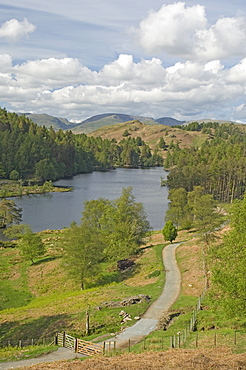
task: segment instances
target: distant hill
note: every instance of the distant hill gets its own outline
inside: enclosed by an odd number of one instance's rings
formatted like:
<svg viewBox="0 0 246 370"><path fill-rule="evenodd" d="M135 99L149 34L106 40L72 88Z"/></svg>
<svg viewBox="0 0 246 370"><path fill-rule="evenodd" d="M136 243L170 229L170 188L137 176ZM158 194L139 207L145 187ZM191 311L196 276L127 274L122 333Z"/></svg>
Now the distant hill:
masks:
<svg viewBox="0 0 246 370"><path fill-rule="evenodd" d="M185 123L185 121L180 121L170 117L163 117L155 120L157 123L169 126L172 126L181 125Z"/></svg>
<svg viewBox="0 0 246 370"><path fill-rule="evenodd" d="M148 125L159 125L159 124L172 127L173 126L182 125L186 125L192 122L196 121L200 123L205 122L203 123L214 121L221 123L230 122L232 121L209 119L204 119L189 121L183 121L177 120L171 117L163 117L156 119L151 117L137 116L125 114L115 113L108 113L96 115L78 123L74 123L69 121L65 118L56 117L51 115L45 114L19 113L16 114L21 115L25 115L35 123L40 126L44 126L48 127L52 126L56 131L60 129L65 130L71 130L75 133L85 133L87 134L95 131L103 127L117 125L117 124L137 120Z"/></svg>
<svg viewBox="0 0 246 370"><path fill-rule="evenodd" d="M144 123L151 125L156 125L157 123L153 118L140 116L136 116L124 114L112 113L105 113L107 114L102 114L93 116L83 121L74 128L73 131L75 133L83 132L85 133L89 133L99 129L100 128L106 126L110 126L134 120L138 120Z"/></svg>
<svg viewBox="0 0 246 370"><path fill-rule="evenodd" d="M61 130L66 130L73 129L73 127L77 125L75 124L70 122L65 118L60 118L56 117L46 114L41 114L23 113L16 113L19 115L24 115L30 119L35 123L40 126L45 126L49 128L51 126L56 130L63 129Z"/></svg>
<svg viewBox="0 0 246 370"><path fill-rule="evenodd" d="M60 129L65 130L71 130L75 133L90 133L102 127L106 126L110 126L134 120L138 120L145 124L152 125L161 124L171 126L184 124L184 121L179 121L170 117L163 117L156 120L150 117L127 115L129 114L109 113L101 114L93 116L79 123L74 123L69 121L65 118L56 117L51 115L45 114L21 113L16 113L19 115L25 115L35 123L40 126L53 127L55 131Z"/></svg>

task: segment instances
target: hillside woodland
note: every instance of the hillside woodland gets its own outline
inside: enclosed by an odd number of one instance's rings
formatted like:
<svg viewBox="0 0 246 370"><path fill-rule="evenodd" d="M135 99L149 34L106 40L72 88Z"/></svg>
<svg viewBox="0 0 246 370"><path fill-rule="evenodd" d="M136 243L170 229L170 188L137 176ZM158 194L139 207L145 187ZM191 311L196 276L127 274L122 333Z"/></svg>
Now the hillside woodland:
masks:
<svg viewBox="0 0 246 370"><path fill-rule="evenodd" d="M48 129L44 126L38 126L24 116L19 116L14 113L9 113L4 109L0 109L0 177L16 180L21 179L29 179L35 177L44 180L54 180L96 170L108 170L117 167L145 167L162 165L162 157L156 152L152 153L148 145L139 137L135 139L127 136L129 135L122 136L120 141L106 139L89 137L84 134L75 135L70 131L65 131L59 130L56 133L52 127Z"/></svg>
<svg viewBox="0 0 246 370"><path fill-rule="evenodd" d="M242 340L236 348L239 352L245 352L246 252L246 198L245 194L246 178L245 162L246 150L246 133L243 125L213 122L195 123L170 128L160 125L147 125L135 120L104 128L87 135L38 126L27 118L0 109L0 174L2 178L30 181L34 178L46 181L97 170L105 171L117 167L144 167L164 165L169 172L166 184L169 188L169 209L162 223L171 221L178 231L174 239L182 242L177 254L182 276L181 294L171 311L173 321L169 330L162 322L160 329L151 335L154 342L160 344L160 339L165 337L170 347L169 333L177 334L190 319L198 298L205 290L207 294L195 329L202 337L202 346L209 347L206 341L211 338L213 329L231 340L236 329ZM2 346L24 334L30 338L51 339L56 332L67 330L71 335L99 341L121 330L119 316L121 299L138 294L150 295L153 301L159 296L163 286L164 276L161 255L164 246L162 233L149 235L149 226L142 205L136 202L130 188L123 189L121 197L112 201L101 199L86 202L80 225L72 224L70 228L55 231L47 230L36 235L27 227L6 228L18 239L11 243L1 243L0 269L2 274L0 299L1 309L1 323L0 338ZM133 317L141 316L151 302L145 300L139 304L130 305L127 309ZM132 261L131 269L121 270L116 263L123 258ZM92 315L90 333L86 333L84 317L89 309ZM194 347L198 343L192 333L186 344ZM186 358L188 366L194 365ZM238 358L237 366L243 357Z"/></svg>

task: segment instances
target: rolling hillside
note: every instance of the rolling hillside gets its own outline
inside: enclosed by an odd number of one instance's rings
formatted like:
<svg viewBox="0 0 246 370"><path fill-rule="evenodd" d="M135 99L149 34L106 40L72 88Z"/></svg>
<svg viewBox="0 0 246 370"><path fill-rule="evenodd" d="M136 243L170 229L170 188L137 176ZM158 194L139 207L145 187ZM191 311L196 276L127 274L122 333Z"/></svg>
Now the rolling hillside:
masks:
<svg viewBox="0 0 246 370"><path fill-rule="evenodd" d="M207 139L207 135L197 131L185 131L181 129L173 127L165 126L162 124L151 125L145 124L137 120L135 120L117 124L113 126L105 126L94 131L87 135L95 137L99 136L103 139L111 139L115 138L118 142L124 138L124 133L127 129L130 137L134 138L139 137L143 140L153 149L158 145L161 137L162 137L167 145L170 145L172 141L175 143L179 142L180 148L189 147L193 145L196 146L200 146L201 143Z"/></svg>
<svg viewBox="0 0 246 370"><path fill-rule="evenodd" d="M69 121L65 118L61 118L45 114L19 113L17 115L24 115L40 126L52 127L56 130L62 129L63 130L71 130L75 133L90 133L102 127L107 126L112 126L121 123L134 120L138 120L145 124L152 125L160 124L165 125L171 126L176 125L180 125L184 123L184 121L179 121L175 119L168 117L163 117L156 120L150 117L136 116L126 114L110 113L102 114L93 116L79 123L74 123Z"/></svg>

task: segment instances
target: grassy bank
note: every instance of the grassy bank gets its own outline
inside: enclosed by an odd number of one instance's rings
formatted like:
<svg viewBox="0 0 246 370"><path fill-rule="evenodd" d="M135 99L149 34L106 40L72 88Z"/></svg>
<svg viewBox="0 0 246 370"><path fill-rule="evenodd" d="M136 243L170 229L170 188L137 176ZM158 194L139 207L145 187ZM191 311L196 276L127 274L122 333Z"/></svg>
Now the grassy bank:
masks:
<svg viewBox="0 0 246 370"><path fill-rule="evenodd" d="M31 181L29 185L23 185L23 182L21 181L1 180L0 185L0 198L20 196L34 194L42 194L50 192L65 192L73 190L70 188L65 188L53 186L52 182L51 181L47 181L45 182L41 185L35 184L36 185L31 185Z"/></svg>
<svg viewBox="0 0 246 370"><path fill-rule="evenodd" d="M173 305L167 315L171 322L167 325L165 320L161 323L159 330L153 332L143 341L136 345L132 346L131 351L138 352L149 350L161 351L170 349L173 343L177 349L179 345L178 341L180 340L180 348L189 349L199 349L203 348L212 349L223 346L234 353L246 353L246 325L245 320L234 318L230 319L226 318L223 311L218 310L214 310L209 297L209 291L207 291L202 301L201 308L198 312L195 330L191 332L188 330L193 313L196 308L199 297L204 292L205 282L203 267L202 245L200 239L191 235L191 239L181 244L177 251L177 259L180 269L182 277L181 293L179 298ZM183 234L183 240L190 236ZM174 335L176 342L174 344ZM182 238L182 234L178 237Z"/></svg>
<svg viewBox="0 0 246 370"><path fill-rule="evenodd" d="M122 327L119 313L122 309L121 305L114 306L125 298L140 294L148 295L152 298L150 302L146 301L124 308L132 317L141 316L148 306L152 302L159 296L164 284L164 275L162 263L160 257L163 243L156 246L148 245L142 248L141 253L134 258L135 266L132 270L125 272L118 271L114 263L104 263L103 272L92 281L90 287L82 292L79 287L67 274L66 267L62 258L62 251L59 246L60 231L47 231L40 233L47 249L47 255L33 264L23 260L17 248L7 248L0 250L0 256L2 272L0 302L2 310L0 312L0 340L1 346L6 346L9 340L15 347L20 339L31 339L35 341L52 340L56 332L65 330L72 335L89 340L120 331ZM90 335L85 336L85 318L88 307L90 311Z"/></svg>
<svg viewBox="0 0 246 370"><path fill-rule="evenodd" d="M22 260L17 249L0 249L0 258L3 278L1 282L3 288L1 292L7 292L11 286L11 297L5 296L4 306L0 314L0 336L1 346L6 346L10 340L12 345L17 346L20 339L27 339L37 341L52 341L55 333L59 331L65 331L71 335L82 339L100 341L105 340L124 328L120 322L119 314L123 307L115 307L115 303L119 303L122 299L138 294L151 295L151 302L144 302L123 308L134 319L127 324L131 325L135 322L134 317L142 315L150 303L154 301L161 293L165 280L161 258L161 253L164 245L162 234L154 232L147 244L142 249L140 254L134 258L135 268L124 273L120 273L113 264L108 263L104 265L103 273L93 281L88 289L81 291L73 280L67 275L62 258L62 251L59 246L60 231L47 231L40 234L47 247L47 255L32 265L28 262ZM189 323L199 297L204 290L204 278L201 242L191 233L180 233L177 241L184 241L177 249L177 258L182 276L181 295L170 310L166 318L161 321L159 329L148 336L143 342L130 347L131 352L140 352L149 350L160 351L170 349L171 337L176 336L180 333L181 348L187 349L206 348L215 348L221 345L236 353L245 353L246 333L245 322L236 319L229 320L224 318L223 312L213 311L208 296L202 301L202 310L198 311L196 330L184 336L185 329ZM90 335L85 335L85 319L87 310L90 310ZM1 293L0 300L5 295Z"/></svg>

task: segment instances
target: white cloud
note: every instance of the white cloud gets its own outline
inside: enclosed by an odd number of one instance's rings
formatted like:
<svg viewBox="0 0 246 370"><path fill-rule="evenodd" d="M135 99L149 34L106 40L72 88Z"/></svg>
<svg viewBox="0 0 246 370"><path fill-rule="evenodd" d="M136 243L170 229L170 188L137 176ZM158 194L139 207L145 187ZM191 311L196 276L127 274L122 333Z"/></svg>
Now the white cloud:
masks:
<svg viewBox="0 0 246 370"><path fill-rule="evenodd" d="M33 61L29 61L22 64L14 67L15 77L21 82L27 86L44 86L51 89L54 88L62 87L68 83L77 84L81 84L90 83L93 81L95 73L84 66L82 66L78 60L73 58L49 58Z"/></svg>
<svg viewBox="0 0 246 370"><path fill-rule="evenodd" d="M152 113L153 117L171 116L184 119L193 118L195 113L197 118L213 116L221 117L225 113L242 119L245 112L244 105L236 109L240 104L244 104L246 95L246 59L242 59L239 63L230 68L226 68L219 60L210 61L206 63L191 61L179 62L165 69L160 59L154 58L148 60L143 59L136 63L131 55L120 55L117 60L107 64L98 72L89 69L81 64L77 59L69 58L52 58L26 62L15 66L8 55L0 55L1 64L0 85L0 101L8 103L7 109L26 111L33 111L37 113L45 112L50 114L62 116L74 120L81 120L92 115L111 111L143 115Z"/></svg>
<svg viewBox="0 0 246 370"><path fill-rule="evenodd" d="M21 22L16 19L12 19L2 24L0 28L0 38L6 39L7 41L12 42L16 42L22 39L23 38L28 37L28 35L36 30L36 26L31 23L25 18L22 22Z"/></svg>
<svg viewBox="0 0 246 370"><path fill-rule="evenodd" d="M10 55L6 54L1 54L0 57L0 71L3 72L8 72L12 67L12 59Z"/></svg>
<svg viewBox="0 0 246 370"><path fill-rule="evenodd" d="M164 53L180 57L191 60L203 61L207 61L235 56L242 56L246 55L246 18L241 16L235 17L225 17L218 19L216 23L209 27L208 22L205 12L205 7L200 5L186 6L184 2L180 2L162 6L158 11L150 13L145 19L141 21L137 29L131 29L131 31L145 51L150 54L159 53Z"/></svg>
<svg viewBox="0 0 246 370"><path fill-rule="evenodd" d="M161 52L163 51L172 55L186 56L191 54L196 31L205 29L207 22L204 6L199 5L195 5L191 7L185 7L185 3L181 2L162 6L159 11L150 13L147 18L141 21L138 29L132 29L132 31L138 39L142 47L149 53Z"/></svg>

